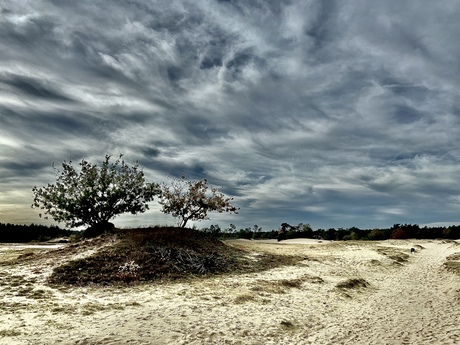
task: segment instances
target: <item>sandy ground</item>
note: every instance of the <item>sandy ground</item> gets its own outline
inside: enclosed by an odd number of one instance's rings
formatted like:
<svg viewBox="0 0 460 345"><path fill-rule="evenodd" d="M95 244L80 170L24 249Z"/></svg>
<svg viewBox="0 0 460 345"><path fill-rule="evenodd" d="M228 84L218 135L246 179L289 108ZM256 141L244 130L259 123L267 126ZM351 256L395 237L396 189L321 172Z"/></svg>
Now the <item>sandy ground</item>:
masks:
<svg viewBox="0 0 460 345"><path fill-rule="evenodd" d="M445 270L442 265L449 255L460 251L460 246L454 242L434 241L328 242L308 241L252 241L236 240L228 244L252 250L255 261L259 252L267 251L285 255L301 255L305 258L295 266L283 267L259 273L208 278L186 283L162 285L147 285L122 288L70 288L66 290L51 289L43 283L53 263L18 266L0 266L0 344L280 344L460 344L460 276ZM12 256L15 251L31 250L0 246L0 261ZM418 249L413 256L408 250L412 247Z"/></svg>

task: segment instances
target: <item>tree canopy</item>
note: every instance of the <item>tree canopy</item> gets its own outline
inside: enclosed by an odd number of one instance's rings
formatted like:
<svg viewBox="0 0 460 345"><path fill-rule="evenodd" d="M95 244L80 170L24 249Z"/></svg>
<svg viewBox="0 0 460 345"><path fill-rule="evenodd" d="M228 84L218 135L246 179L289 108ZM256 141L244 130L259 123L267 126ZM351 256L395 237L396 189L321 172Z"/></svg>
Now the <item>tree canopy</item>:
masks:
<svg viewBox="0 0 460 345"><path fill-rule="evenodd" d="M39 188L37 186L33 187L34 199L32 207L44 210L44 215L38 215L46 219L51 218L58 222L63 222L68 227L75 227L87 225L91 227L103 225L116 216L128 212L134 214L145 212L149 208L148 202L152 201L154 196L161 192L159 184L153 183L148 183L142 170L139 166L139 161L132 168L122 159L122 155L114 162L110 162L111 156L106 154L105 159L100 167L85 160L80 161L80 171L73 165L71 161L62 163L62 172L53 166L56 172L56 183Z"/></svg>
<svg viewBox="0 0 460 345"><path fill-rule="evenodd" d="M161 187L162 192L160 202L162 206L162 211L167 214L171 214L173 217L178 218L179 227L185 227L188 221L198 221L208 219L208 212L214 211L221 212L237 213L238 208L230 204L233 198L228 198L214 187L210 187L206 179L195 181L190 181L184 175L180 178L170 178L170 184L163 183Z"/></svg>

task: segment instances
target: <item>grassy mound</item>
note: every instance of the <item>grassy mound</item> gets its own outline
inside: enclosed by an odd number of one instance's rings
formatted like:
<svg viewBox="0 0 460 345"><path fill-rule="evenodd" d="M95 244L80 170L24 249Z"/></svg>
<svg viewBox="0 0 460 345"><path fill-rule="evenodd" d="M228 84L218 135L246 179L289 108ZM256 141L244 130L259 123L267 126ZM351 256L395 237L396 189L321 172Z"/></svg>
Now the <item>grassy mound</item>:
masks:
<svg viewBox="0 0 460 345"><path fill-rule="evenodd" d="M270 268L289 263L272 255L262 255L260 260L256 262L248 257L248 253L240 249L228 246L221 241L204 233L192 229L169 227L156 227L139 229L115 230L114 234L91 240L96 250L93 254L79 259L69 260L54 269L47 281L51 284L89 285L87 284L108 285L122 283L156 281L170 281L188 277L233 272L247 272ZM63 250L77 252L79 247L88 249L88 242L81 242ZM54 255L60 255L58 251Z"/></svg>
<svg viewBox="0 0 460 345"><path fill-rule="evenodd" d="M443 266L449 271L460 275L460 252L457 252L446 257L446 262L444 262Z"/></svg>

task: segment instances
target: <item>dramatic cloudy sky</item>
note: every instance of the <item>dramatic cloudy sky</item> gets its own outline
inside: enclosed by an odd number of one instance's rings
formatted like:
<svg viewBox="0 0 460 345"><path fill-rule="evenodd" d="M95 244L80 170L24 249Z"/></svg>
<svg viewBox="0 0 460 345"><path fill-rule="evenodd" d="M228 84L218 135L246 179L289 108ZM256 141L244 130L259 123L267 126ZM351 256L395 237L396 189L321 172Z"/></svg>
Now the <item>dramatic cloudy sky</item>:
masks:
<svg viewBox="0 0 460 345"><path fill-rule="evenodd" d="M460 3L456 0L419 1L249 0L141 0L119 1L81 0L0 0L0 222L39 223L38 211L31 209L32 187L54 182L53 162L88 160L99 163L106 154L123 154L129 164L139 160L150 181L165 181L167 175L204 178L227 194L241 209L238 215L217 214L209 224L248 226L257 224L267 230L277 228L282 223L310 223L313 228L346 227L389 227L396 223L460 223L460 20ZM175 223L173 219L160 213L155 202L146 214L115 218L116 225L123 226Z"/></svg>

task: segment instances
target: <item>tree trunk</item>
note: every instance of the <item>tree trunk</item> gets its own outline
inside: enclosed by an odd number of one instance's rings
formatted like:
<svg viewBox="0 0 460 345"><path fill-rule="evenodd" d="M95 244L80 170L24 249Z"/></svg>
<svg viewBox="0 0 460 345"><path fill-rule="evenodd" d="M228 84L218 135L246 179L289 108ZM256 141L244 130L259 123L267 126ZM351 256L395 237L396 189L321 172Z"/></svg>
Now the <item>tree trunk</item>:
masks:
<svg viewBox="0 0 460 345"><path fill-rule="evenodd" d="M104 221L93 225L89 227L83 232L83 236L88 238L92 237L96 237L106 232L111 232L114 228L114 224L110 222L106 221Z"/></svg>

